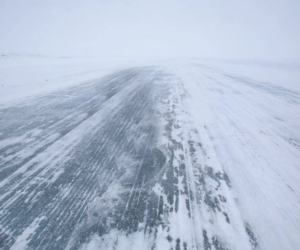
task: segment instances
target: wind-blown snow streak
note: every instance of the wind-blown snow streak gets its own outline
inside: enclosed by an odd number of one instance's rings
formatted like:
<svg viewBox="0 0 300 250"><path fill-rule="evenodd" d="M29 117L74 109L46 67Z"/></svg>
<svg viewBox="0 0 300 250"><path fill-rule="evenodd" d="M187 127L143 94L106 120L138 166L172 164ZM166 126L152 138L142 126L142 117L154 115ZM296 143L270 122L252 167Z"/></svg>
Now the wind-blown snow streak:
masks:
<svg viewBox="0 0 300 250"><path fill-rule="evenodd" d="M28 101L0 110L1 127L0 132L0 248L9 249L201 249L209 250L240 249L298 249L300 242L297 236L300 232L299 210L300 186L296 180L299 175L300 149L299 93L270 83L266 84L193 63L176 65L169 67L145 67L128 69L89 83Z"/></svg>

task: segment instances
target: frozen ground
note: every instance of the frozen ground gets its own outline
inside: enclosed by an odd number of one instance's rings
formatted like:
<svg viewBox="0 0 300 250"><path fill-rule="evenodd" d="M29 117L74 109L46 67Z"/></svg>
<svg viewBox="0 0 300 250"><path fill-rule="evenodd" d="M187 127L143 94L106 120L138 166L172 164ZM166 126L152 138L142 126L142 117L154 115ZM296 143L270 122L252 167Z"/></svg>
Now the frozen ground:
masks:
<svg viewBox="0 0 300 250"><path fill-rule="evenodd" d="M0 59L0 199L0 249L24 249L78 249L83 250L106 249L144 249L265 250L300 249L300 75L299 64L215 61L201 60L167 60L148 63L125 59L117 62L108 62L88 59L20 58L11 57Z"/></svg>

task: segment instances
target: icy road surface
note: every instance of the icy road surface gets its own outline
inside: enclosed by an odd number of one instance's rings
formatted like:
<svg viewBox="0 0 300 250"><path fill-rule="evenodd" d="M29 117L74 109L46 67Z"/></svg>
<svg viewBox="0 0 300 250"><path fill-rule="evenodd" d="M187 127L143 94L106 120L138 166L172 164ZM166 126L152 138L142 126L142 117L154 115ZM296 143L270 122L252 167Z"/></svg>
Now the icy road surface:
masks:
<svg viewBox="0 0 300 250"><path fill-rule="evenodd" d="M300 249L300 88L253 78L203 64L194 62L170 66L129 68L87 83L0 108L0 249L26 250L45 249L51 250L70 249L90 250L99 249L160 249L249 250L253 249L278 250Z"/></svg>

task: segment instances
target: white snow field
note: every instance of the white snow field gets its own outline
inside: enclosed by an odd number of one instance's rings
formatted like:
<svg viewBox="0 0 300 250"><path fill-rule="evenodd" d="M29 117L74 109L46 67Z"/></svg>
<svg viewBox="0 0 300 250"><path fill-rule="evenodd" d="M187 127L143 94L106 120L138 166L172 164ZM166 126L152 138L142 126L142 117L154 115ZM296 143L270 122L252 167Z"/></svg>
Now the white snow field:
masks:
<svg viewBox="0 0 300 250"><path fill-rule="evenodd" d="M226 61L191 59L117 59L112 60L80 58L62 58L2 56L0 60L0 249L26 250L37 249L59 250L64 249L96 250L101 249L150 249L259 250L291 250L300 249L300 66L298 62Z"/></svg>

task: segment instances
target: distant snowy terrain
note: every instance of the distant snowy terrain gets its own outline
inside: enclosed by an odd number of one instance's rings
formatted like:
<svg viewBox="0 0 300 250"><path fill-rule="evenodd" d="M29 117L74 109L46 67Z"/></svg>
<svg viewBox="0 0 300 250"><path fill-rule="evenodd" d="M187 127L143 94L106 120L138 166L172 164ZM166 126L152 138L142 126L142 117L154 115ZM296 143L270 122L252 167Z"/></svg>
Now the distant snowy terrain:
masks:
<svg viewBox="0 0 300 250"><path fill-rule="evenodd" d="M0 60L0 249L22 250L41 249L57 250L64 249L94 250L99 249L145 249L264 250L292 250L300 248L300 68L297 62L224 61L192 59L188 60L134 59L104 60L81 58L62 58L2 56Z"/></svg>
<svg viewBox="0 0 300 250"><path fill-rule="evenodd" d="M30 56L14 54L0 54L0 106L11 102L20 101L20 99L26 98L42 94L46 94L55 91L61 90L75 85L79 85L92 80L97 79L115 71L131 67L144 65L145 63L149 64L149 60L146 62L140 59L117 58L101 59L96 58L64 57L63 58L55 57L38 56L34 55Z"/></svg>

